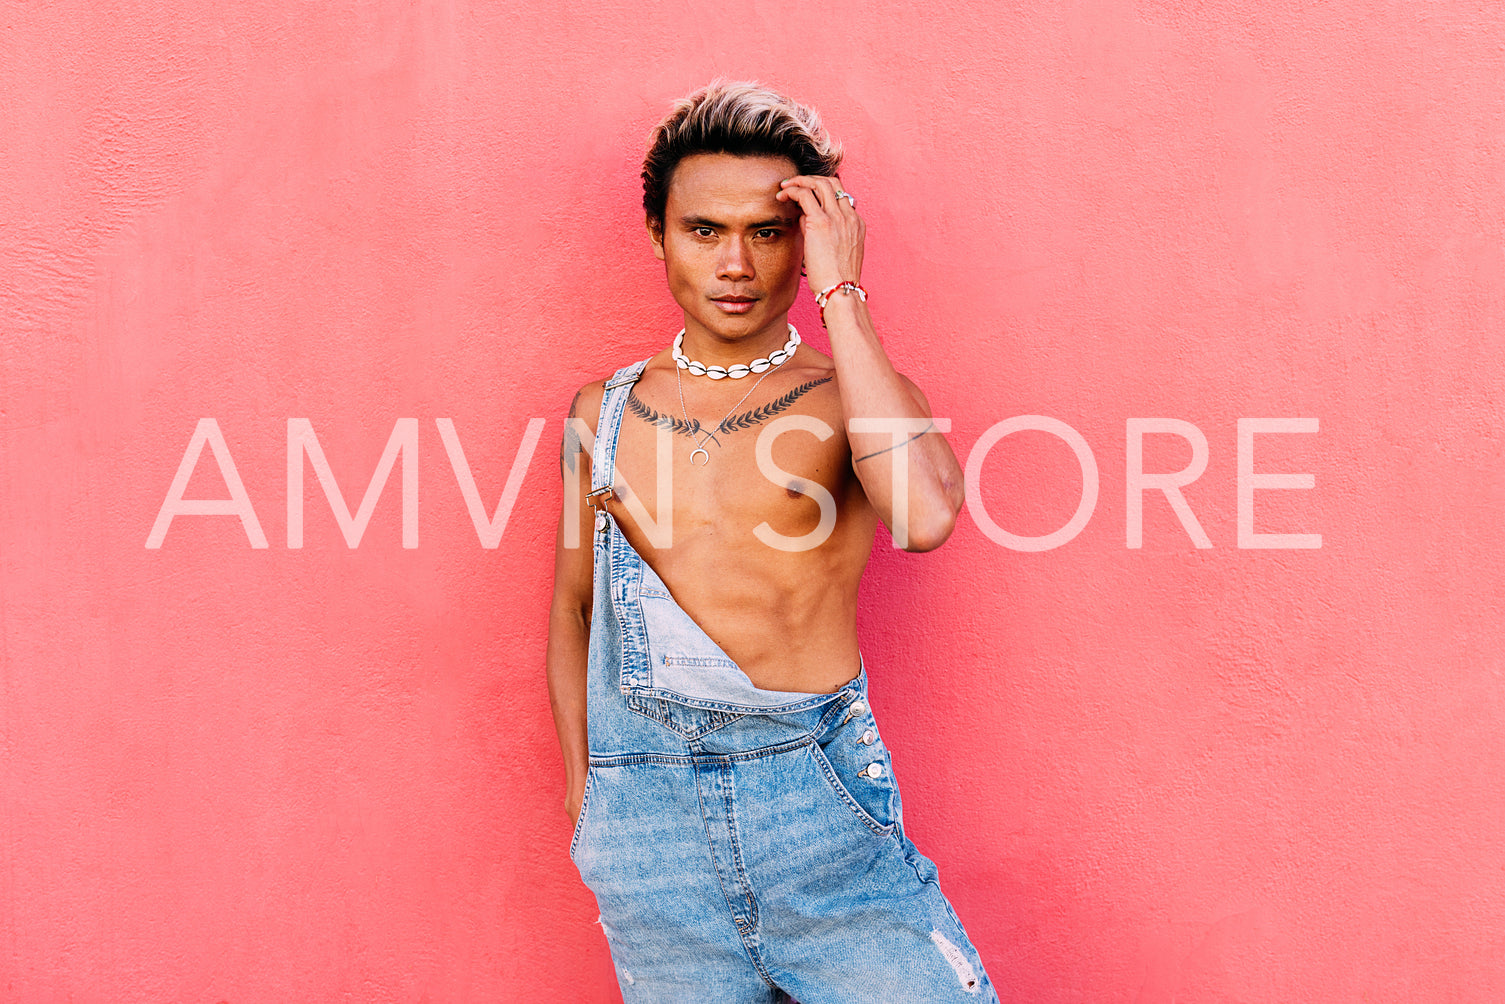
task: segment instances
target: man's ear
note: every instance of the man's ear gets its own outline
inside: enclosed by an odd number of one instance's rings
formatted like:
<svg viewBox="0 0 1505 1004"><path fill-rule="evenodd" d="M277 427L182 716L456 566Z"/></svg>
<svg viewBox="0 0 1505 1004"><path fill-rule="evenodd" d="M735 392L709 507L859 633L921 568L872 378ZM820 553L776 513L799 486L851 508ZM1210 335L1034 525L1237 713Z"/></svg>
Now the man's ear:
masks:
<svg viewBox="0 0 1505 1004"><path fill-rule="evenodd" d="M665 258L663 243L663 222L649 217L646 221L646 227L653 245L655 257L662 262Z"/></svg>

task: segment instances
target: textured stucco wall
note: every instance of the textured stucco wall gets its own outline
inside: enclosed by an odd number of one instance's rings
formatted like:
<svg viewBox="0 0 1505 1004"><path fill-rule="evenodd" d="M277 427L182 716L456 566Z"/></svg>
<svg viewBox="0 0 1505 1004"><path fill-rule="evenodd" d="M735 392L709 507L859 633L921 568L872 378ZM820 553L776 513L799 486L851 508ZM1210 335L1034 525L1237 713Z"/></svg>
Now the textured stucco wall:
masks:
<svg viewBox="0 0 1505 1004"><path fill-rule="evenodd" d="M100 4L8 5L0 42L0 692L0 999L22 1002L597 1002L617 997L591 901L573 871L542 672L560 417L577 385L662 346L677 325L635 208L642 140L668 100L718 73L764 78L819 106L850 154L845 177L870 225L865 283L895 362L926 389L964 461L992 425L1015 415L1052 416L1082 435L1098 468L1098 501L1079 536L1038 554L1000 546L967 515L945 549L917 557L879 549L865 586L862 624L876 707L905 787L907 818L1004 991L1028 1002L1488 1001L1505 998L1505 859L1501 425L1505 303L1505 17L1496 3L1280 2L885 5L561 5L548 3ZM399 419L417 419L419 546L403 548L400 462L352 551L308 468L303 547L287 547L288 419L308 418L353 511ZM978 468L977 501L1013 534L1047 534L1071 518L1083 485L1077 459L1059 438L1028 430L1000 440ZM1159 491L1144 495L1143 547L1126 548L1127 422L1179 418L1206 436L1207 470L1183 491L1212 548L1198 549ZM214 417L270 546L256 549L235 517L179 516L158 549L144 546L196 425ZM1316 418L1317 432L1254 437L1254 471L1313 475L1312 489L1255 491L1254 530L1322 535L1320 549L1239 548L1239 419ZM548 419L499 548L481 547L435 419L452 419L486 509L496 506L530 417ZM1186 439L1146 435L1144 470L1172 473L1193 459ZM186 497L228 494L207 448ZM795 318L824 347L807 298Z"/></svg>

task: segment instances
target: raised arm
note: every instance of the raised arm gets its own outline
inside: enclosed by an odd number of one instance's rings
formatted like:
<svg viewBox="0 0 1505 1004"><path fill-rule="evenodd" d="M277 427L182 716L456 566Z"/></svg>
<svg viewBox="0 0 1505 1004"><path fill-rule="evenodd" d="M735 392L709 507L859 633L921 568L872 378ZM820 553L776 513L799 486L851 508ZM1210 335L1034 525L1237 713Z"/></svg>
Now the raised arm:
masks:
<svg viewBox="0 0 1505 1004"><path fill-rule="evenodd" d="M901 547L914 552L938 548L951 533L964 498L963 476L959 463L943 435L930 424L931 412L925 397L913 383L894 369L880 342L865 302L852 290L831 293L824 309L855 472L868 498ZM817 293L843 282L860 282L865 227L848 196L841 192L837 178L801 176L784 180L778 199L799 204L809 285ZM871 419L909 421L863 422ZM908 487L900 500L900 487Z"/></svg>
<svg viewBox="0 0 1505 1004"><path fill-rule="evenodd" d="M546 654L546 672L551 706L563 757L566 783L565 808L573 823L580 810L588 767L588 742L586 709L587 667L593 584L592 518L583 500L591 481L590 441L581 432L592 434L604 391L603 381L585 385L576 395L567 417L561 446L562 506L556 537L555 577Z"/></svg>

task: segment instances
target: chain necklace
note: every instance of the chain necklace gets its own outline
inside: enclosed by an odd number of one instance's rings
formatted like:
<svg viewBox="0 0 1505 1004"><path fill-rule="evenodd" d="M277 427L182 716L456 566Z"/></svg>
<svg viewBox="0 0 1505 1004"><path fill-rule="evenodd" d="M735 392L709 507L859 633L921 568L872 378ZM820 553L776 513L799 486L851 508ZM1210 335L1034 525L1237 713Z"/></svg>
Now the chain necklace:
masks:
<svg viewBox="0 0 1505 1004"><path fill-rule="evenodd" d="M707 466L711 457L705 447L706 443L714 439L719 447L721 444L715 433L722 431L725 422L747 399L763 380L792 356L798 344L798 335L791 323L789 327L792 334L791 343L782 350L782 357L775 362L769 363L752 386L711 430L705 433L704 437L697 440L697 444L690 456L691 466ZM680 370L687 367L676 366L676 374L682 411L686 424L690 429L691 439L695 438L695 425L689 417L683 394L683 382ZM698 465L694 459L697 454L703 454L706 459ZM759 363L767 362L760 358Z"/></svg>

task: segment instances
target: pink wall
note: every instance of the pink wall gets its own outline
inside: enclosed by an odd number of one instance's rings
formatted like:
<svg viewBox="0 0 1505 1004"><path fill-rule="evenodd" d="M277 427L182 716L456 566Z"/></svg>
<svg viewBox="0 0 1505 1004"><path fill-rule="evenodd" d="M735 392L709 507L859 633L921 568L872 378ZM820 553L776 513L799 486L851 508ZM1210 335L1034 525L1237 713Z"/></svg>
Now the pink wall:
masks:
<svg viewBox="0 0 1505 1004"><path fill-rule="evenodd" d="M617 994L590 898L574 874L542 671L560 416L578 384L663 346L677 325L635 210L642 140L668 100L718 73L762 77L819 106L850 152L845 179L870 223L866 285L895 362L927 390L963 460L991 425L1015 415L1048 415L1081 433L1099 467L1100 495L1084 530L1060 548L1030 554L994 543L969 516L939 553L874 556L862 611L874 696L906 788L907 816L1005 993L1028 1002L1488 1001L1505 997L1505 693L1501 443L1505 294L1505 17L1496 3L1095 3L924 7L772 3L733 8L462 4L107 5L73 2L8 7L0 43L0 298L0 999L21 1002L597 1002ZM287 420L308 418L353 509L399 418L417 419L419 547L403 548L400 463L352 551L308 469L303 548L287 548ZM1015 534L1050 533L1075 511L1082 477L1069 448L1044 432L1000 440L975 484L991 518ZM1159 491L1144 495L1143 548L1126 548L1126 422L1181 418L1206 435L1207 471L1183 493L1213 547L1198 550ZM215 417L270 547L255 549L235 517L178 516L158 549L144 546L197 422ZM1321 549L1239 548L1239 418L1316 418L1317 432L1255 437L1254 471L1312 474L1313 489L1255 491L1256 531L1321 534ZM530 417L549 420L499 547L481 547L435 422L452 418L488 511L496 503ZM1193 455L1184 439L1146 436L1145 470L1175 472ZM227 495L207 450L186 497Z"/></svg>

